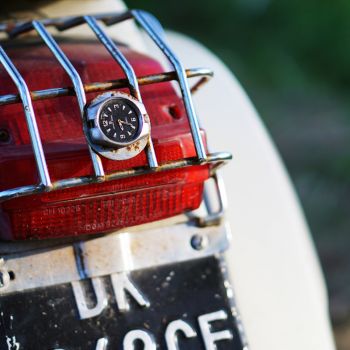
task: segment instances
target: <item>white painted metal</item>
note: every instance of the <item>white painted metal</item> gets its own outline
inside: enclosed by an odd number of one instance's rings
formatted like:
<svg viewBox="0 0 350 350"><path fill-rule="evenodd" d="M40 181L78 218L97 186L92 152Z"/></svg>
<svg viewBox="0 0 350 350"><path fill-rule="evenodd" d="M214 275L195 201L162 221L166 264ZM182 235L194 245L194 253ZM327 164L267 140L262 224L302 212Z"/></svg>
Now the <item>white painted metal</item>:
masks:
<svg viewBox="0 0 350 350"><path fill-rule="evenodd" d="M335 349L329 321L327 294L318 259L300 205L283 164L265 128L251 102L236 79L218 58L198 43L186 37L176 34L169 34L168 39L186 66L198 65L211 67L215 73L214 79L195 96L194 100L202 126L207 130L209 142L218 149L223 149L233 153L234 160L222 170L227 190L228 202L227 218L230 222L233 234L231 247L226 256L231 274L231 279L251 350L269 350L273 349L294 350L331 350Z"/></svg>
<svg viewBox="0 0 350 350"><path fill-rule="evenodd" d="M234 153L235 159L223 173L228 191L229 207L228 216L234 232L231 248L227 255L230 270L238 305L252 350L269 350L273 349L294 350L335 350L329 323L327 296L323 279L318 260L301 209L283 165L257 113L241 87L229 70L212 54L197 43L185 37L172 34L170 37L172 45L187 66L208 65L216 71L216 79L196 97L196 105L199 116L208 132L210 142L217 149L226 149ZM113 0L63 0L42 8L40 12L53 16L110 11L126 8L121 1ZM113 36L118 38L119 32L138 50L146 50L143 41L132 24L125 22ZM88 36L88 32L82 27L74 30L77 35ZM225 118L225 127L221 128L218 121ZM219 101L215 108L211 101Z"/></svg>
<svg viewBox="0 0 350 350"><path fill-rule="evenodd" d="M127 8L121 0L59 0L40 7L40 13L48 17L54 17L95 14L99 13L124 12ZM118 27L106 28L106 32L115 39L123 42L127 39L128 44L138 51L146 51L144 43L135 25L131 20L123 23L118 24ZM79 37L86 37L91 38L93 35L86 24L86 26L82 26L70 30L70 35L75 35Z"/></svg>
<svg viewBox="0 0 350 350"><path fill-rule="evenodd" d="M122 272L126 272L149 268L155 266L196 259L214 255L225 251L229 244L228 240L230 235L229 229L225 224L200 228L186 223L169 224L167 220L157 222L157 228L154 224L135 227L123 232L118 232L97 238L49 249L38 249L28 254L21 255L17 253L6 255L5 262L0 260L0 270L1 276L7 276L11 270L17 277L12 281L7 280L0 288L0 295L31 289L50 286L75 281L86 278L94 278ZM192 238L199 234L207 244L198 248L192 244Z"/></svg>

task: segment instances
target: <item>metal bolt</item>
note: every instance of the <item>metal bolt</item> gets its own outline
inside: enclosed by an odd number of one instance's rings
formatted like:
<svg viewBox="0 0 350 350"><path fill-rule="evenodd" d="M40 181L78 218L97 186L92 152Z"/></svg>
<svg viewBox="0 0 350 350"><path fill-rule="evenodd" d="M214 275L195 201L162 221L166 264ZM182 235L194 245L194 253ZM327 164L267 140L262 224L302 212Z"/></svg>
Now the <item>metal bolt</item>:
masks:
<svg viewBox="0 0 350 350"><path fill-rule="evenodd" d="M8 272L6 271L0 271L0 289L5 288L9 285L10 280L10 276Z"/></svg>
<svg viewBox="0 0 350 350"><path fill-rule="evenodd" d="M5 265L5 263L4 259L0 258L0 289L2 289L8 287L9 284L11 279L10 276L9 272L6 269L4 265Z"/></svg>
<svg viewBox="0 0 350 350"><path fill-rule="evenodd" d="M197 234L193 236L192 235L191 241L191 245L193 249L197 250L201 250L205 248L208 244L208 240L207 237Z"/></svg>

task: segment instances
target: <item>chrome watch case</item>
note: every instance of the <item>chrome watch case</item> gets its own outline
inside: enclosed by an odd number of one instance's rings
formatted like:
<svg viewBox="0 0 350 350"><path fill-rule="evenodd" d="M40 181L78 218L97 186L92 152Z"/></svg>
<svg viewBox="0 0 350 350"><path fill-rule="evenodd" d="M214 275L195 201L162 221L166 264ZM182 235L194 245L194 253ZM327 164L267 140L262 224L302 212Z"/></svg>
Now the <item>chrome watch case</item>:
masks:
<svg viewBox="0 0 350 350"><path fill-rule="evenodd" d="M141 102L126 93L113 91L102 94L96 97L87 107L85 111L85 131L89 144L94 150L94 151L107 158L114 160L125 160L136 156L146 147L151 132L150 120L145 107ZM104 106L114 100L119 101L123 100L128 104L132 106L137 113L139 129L134 140L123 142L118 142L106 136L102 129L99 121L100 115Z"/></svg>

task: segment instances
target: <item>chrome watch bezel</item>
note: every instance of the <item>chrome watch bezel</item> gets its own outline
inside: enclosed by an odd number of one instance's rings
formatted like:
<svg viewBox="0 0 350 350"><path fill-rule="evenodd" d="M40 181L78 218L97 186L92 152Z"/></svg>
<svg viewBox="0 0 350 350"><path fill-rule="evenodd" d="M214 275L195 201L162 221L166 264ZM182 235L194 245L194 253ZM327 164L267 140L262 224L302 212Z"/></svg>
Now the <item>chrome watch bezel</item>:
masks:
<svg viewBox="0 0 350 350"><path fill-rule="evenodd" d="M147 113L143 104L128 94L119 92L114 92L112 93L102 94L94 99L87 109L87 119L89 131L89 136L92 142L107 147L123 147L131 145L149 134L149 124L145 122L145 116ZM126 100L128 104L132 105L137 113L139 124L138 131L135 138L133 140L125 142L118 142L112 139L108 138L101 128L100 121L101 112L104 106L114 100L118 101Z"/></svg>
<svg viewBox="0 0 350 350"><path fill-rule="evenodd" d="M114 160L122 160L134 157L142 151L146 147L150 133L150 121L145 106L135 98L125 93L113 91L102 94L96 97L87 107L85 113L86 117L85 122L85 132L89 143L93 150L106 158ZM139 119L139 129L136 138L130 141L124 142L117 142L107 137L101 129L99 121L101 112L104 106L112 100L127 100L127 103L132 105L133 108L137 111L137 115Z"/></svg>

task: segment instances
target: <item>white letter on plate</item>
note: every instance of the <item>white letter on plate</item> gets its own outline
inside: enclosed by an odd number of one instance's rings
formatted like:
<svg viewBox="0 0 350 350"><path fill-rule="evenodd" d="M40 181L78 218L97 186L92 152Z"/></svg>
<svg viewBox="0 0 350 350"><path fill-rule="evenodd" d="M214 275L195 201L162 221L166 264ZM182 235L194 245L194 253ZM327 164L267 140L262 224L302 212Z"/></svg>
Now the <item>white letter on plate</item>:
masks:
<svg viewBox="0 0 350 350"><path fill-rule="evenodd" d="M229 330L225 330L218 332L211 332L211 327L210 322L227 319L227 313L222 310L204 315L198 317L199 324L202 334L206 349L207 350L216 350L217 348L215 342L222 340L229 340L233 338L232 334Z"/></svg>
<svg viewBox="0 0 350 350"><path fill-rule="evenodd" d="M189 324L182 320L175 320L170 323L167 327L165 335L166 341L167 346L168 350L179 350L178 341L178 337L177 339L176 333L181 331L187 338L191 338L196 336L197 334Z"/></svg>
<svg viewBox="0 0 350 350"><path fill-rule="evenodd" d="M131 280L127 273L117 273L112 275L111 276L111 280L119 310L122 312L128 311L130 307L126 297L125 291L127 291L137 302L140 306L149 308L150 304L146 297L139 291L136 286Z"/></svg>
<svg viewBox="0 0 350 350"><path fill-rule="evenodd" d="M137 339L142 341L144 345L143 349L146 350L156 350L156 345L153 336L147 332L142 330L133 330L129 332L128 332L125 337L123 343L123 350L134 350L134 343Z"/></svg>
<svg viewBox="0 0 350 350"><path fill-rule="evenodd" d="M97 301L95 306L91 308L88 307L82 286L80 281L74 281L70 284L72 284L73 291L77 305L79 313L81 319L86 319L94 317L99 315L108 304L108 301L103 283L100 278L93 278L91 280Z"/></svg>
<svg viewBox="0 0 350 350"><path fill-rule="evenodd" d="M19 350L20 348L20 343L18 343L15 336L12 337L6 336L6 341L8 348L8 350Z"/></svg>
<svg viewBox="0 0 350 350"><path fill-rule="evenodd" d="M107 350L108 340L105 338L100 338L97 342L96 346L96 350Z"/></svg>

